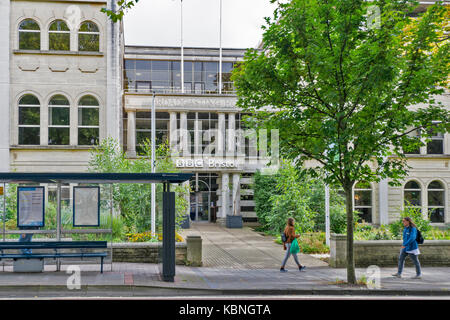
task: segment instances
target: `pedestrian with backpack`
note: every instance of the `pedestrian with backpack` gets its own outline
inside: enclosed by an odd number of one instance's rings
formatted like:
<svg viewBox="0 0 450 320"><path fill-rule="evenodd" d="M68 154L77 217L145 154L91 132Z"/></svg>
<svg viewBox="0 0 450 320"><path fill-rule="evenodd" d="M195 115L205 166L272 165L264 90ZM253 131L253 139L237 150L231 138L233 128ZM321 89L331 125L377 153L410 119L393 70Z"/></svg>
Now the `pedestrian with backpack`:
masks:
<svg viewBox="0 0 450 320"><path fill-rule="evenodd" d="M404 226L403 235L403 244L400 252L398 266L398 272L392 276L400 278L403 270L405 260L408 255L413 262L415 266L416 270L416 276L413 277L413 279L421 279L421 268L418 256L420 253L417 239L419 234L419 242L423 243L423 239L420 234L416 226L413 222L411 218L405 217L402 221Z"/></svg>
<svg viewBox="0 0 450 320"><path fill-rule="evenodd" d="M287 224L282 235L283 247L285 251L286 249L286 253L281 265L280 272L287 272L286 268L285 270L285 265L287 261L291 254L293 255L294 259L298 266L299 270L300 271L304 270L306 266L302 266L299 262L297 255L297 253L291 253L291 247L294 240L297 241L297 239L301 236L296 234L295 233L294 222L294 218L288 218L287 223Z"/></svg>

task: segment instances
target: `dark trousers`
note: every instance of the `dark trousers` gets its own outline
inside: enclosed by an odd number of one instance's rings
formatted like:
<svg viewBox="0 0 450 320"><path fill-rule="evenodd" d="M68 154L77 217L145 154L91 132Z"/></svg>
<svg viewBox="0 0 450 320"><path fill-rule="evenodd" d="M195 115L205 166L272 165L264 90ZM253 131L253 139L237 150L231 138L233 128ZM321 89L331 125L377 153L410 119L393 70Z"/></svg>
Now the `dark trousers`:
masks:
<svg viewBox="0 0 450 320"><path fill-rule="evenodd" d="M420 263L418 259L418 255L406 253L406 249L402 249L399 256L398 269L398 274L401 274L403 270L405 260L407 256L409 256L413 262L415 266L416 270L416 275L421 275L421 268Z"/></svg>

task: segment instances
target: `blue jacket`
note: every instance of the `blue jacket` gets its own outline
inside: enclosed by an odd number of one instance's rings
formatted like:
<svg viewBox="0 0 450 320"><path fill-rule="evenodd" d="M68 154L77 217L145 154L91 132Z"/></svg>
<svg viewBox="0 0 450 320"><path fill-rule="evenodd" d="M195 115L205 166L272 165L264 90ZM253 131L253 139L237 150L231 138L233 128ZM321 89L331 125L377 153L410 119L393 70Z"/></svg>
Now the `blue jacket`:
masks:
<svg viewBox="0 0 450 320"><path fill-rule="evenodd" d="M403 231L403 246L405 246L405 251L410 251L414 250L418 248L418 245L416 239L417 233L417 229L413 227L405 227Z"/></svg>

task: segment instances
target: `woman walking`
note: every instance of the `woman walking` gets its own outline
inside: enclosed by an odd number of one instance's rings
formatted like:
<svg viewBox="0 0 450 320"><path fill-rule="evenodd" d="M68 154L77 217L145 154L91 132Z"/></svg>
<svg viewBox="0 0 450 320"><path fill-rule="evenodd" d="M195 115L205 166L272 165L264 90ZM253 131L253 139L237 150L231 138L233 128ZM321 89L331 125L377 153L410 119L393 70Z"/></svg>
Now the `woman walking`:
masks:
<svg viewBox="0 0 450 320"><path fill-rule="evenodd" d="M410 217L405 217L402 221L404 226L403 235L403 244L400 252L398 266L398 272L392 276L396 277L401 278L405 260L408 255L413 262L415 266L416 270L416 276L413 277L413 279L421 279L421 268L418 256L420 253L416 239L417 233L417 228Z"/></svg>
<svg viewBox="0 0 450 320"><path fill-rule="evenodd" d="M290 248L293 240L300 237L300 235L296 235L295 232L294 223L294 219L292 218L288 218L287 223L287 224L284 230L284 234L286 235L286 242L283 242L283 247L285 251L286 249L286 253L281 265L280 272L287 272L286 268L285 270L285 265L287 261L291 254L290 252ZM299 270L300 271L304 270L306 266L302 266L299 262L298 259L297 254L292 254L296 263L297 263Z"/></svg>

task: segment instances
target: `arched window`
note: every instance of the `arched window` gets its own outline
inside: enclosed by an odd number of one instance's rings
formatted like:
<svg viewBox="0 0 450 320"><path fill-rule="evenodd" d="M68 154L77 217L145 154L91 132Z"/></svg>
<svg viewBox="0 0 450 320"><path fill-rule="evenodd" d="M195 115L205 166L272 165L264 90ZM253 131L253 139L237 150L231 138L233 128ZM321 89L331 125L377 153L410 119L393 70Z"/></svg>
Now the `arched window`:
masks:
<svg viewBox="0 0 450 320"><path fill-rule="evenodd" d="M18 107L19 111L19 117L18 121L19 135L18 143L21 145L40 145L40 102L35 96L30 94L26 94L20 99Z"/></svg>
<svg viewBox="0 0 450 320"><path fill-rule="evenodd" d="M78 51L94 51L99 52L99 37L100 35L99 30L96 24L90 21L86 21L81 24L78 34Z"/></svg>
<svg viewBox="0 0 450 320"><path fill-rule="evenodd" d="M434 223L444 223L445 221L444 217L445 207L445 191L444 187L440 181L434 181L429 184L428 189L428 213L430 221Z"/></svg>
<svg viewBox="0 0 450 320"><path fill-rule="evenodd" d="M40 50L40 28L37 22L31 19L27 19L22 21L19 27L19 49L28 50Z"/></svg>
<svg viewBox="0 0 450 320"><path fill-rule="evenodd" d="M49 30L49 50L66 51L70 51L70 31L67 25L64 21L60 20L56 20L50 25Z"/></svg>
<svg viewBox="0 0 450 320"><path fill-rule="evenodd" d="M99 142L99 104L96 98L90 95L86 95L81 98L78 105L78 145L97 145Z"/></svg>
<svg viewBox="0 0 450 320"><path fill-rule="evenodd" d="M50 99L49 104L48 117L49 115L48 140L48 145L69 145L70 141L70 105L68 100L65 96L61 95L55 95Z"/></svg>
<svg viewBox="0 0 450 320"><path fill-rule="evenodd" d="M412 208L417 209L421 212L421 207L422 203L421 196L421 188L419 184L415 181L410 181L405 184L404 191L404 206Z"/></svg>
<svg viewBox="0 0 450 320"><path fill-rule="evenodd" d="M354 210L359 212L360 222L363 221L368 223L372 223L372 191L371 184L367 182L358 182L354 188Z"/></svg>

